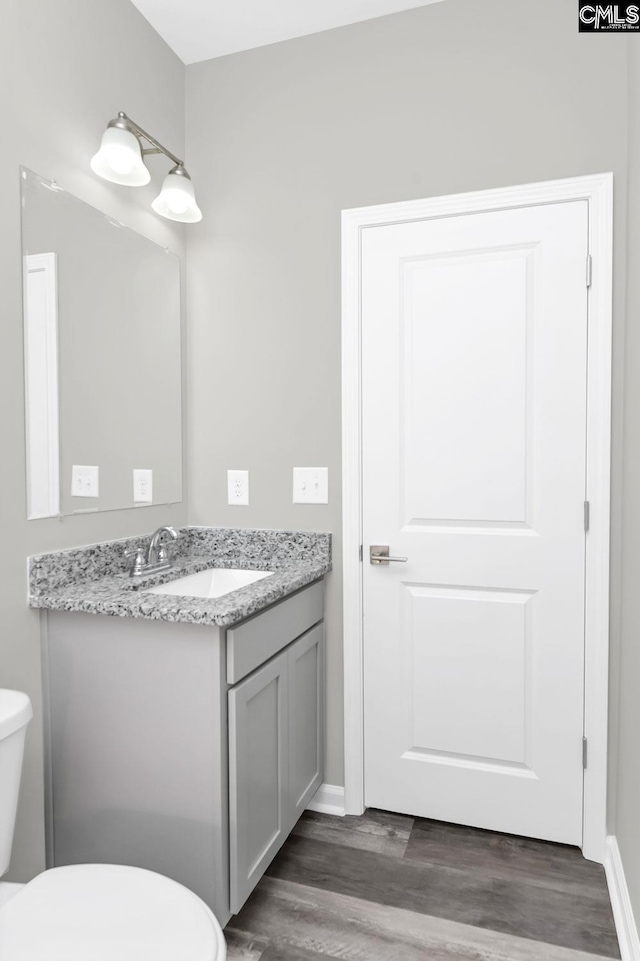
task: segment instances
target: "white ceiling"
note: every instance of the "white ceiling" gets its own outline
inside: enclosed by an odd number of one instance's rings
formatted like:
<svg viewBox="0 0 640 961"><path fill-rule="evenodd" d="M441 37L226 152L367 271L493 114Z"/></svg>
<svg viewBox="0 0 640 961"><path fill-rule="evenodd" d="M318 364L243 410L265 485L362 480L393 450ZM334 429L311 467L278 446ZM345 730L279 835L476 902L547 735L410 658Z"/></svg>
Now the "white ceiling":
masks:
<svg viewBox="0 0 640 961"><path fill-rule="evenodd" d="M265 45L442 1L438 0L131 0L136 7L182 60L187 64Z"/></svg>

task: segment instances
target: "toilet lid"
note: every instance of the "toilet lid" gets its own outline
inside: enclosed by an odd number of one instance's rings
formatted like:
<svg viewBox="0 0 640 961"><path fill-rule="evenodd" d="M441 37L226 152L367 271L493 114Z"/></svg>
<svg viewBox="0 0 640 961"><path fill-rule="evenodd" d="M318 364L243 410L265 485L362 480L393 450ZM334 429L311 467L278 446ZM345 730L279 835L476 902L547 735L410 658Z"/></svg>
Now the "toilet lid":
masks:
<svg viewBox="0 0 640 961"><path fill-rule="evenodd" d="M51 869L38 876L0 908L0 958L4 961L224 961L226 954L222 932L217 920L202 901L185 887L157 873L137 868L113 865L79 865Z"/></svg>

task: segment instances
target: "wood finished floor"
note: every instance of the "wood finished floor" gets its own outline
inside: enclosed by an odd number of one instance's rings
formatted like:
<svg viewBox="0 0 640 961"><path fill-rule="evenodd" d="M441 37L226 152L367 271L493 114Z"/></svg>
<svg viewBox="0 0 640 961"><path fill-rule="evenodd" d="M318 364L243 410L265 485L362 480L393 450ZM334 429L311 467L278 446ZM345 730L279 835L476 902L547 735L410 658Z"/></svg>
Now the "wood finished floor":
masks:
<svg viewBox="0 0 640 961"><path fill-rule="evenodd" d="M231 919L226 929L229 961L451 961L593 961L620 957L603 867L585 860L576 848L370 810L361 817L339 818L306 812L239 915Z"/></svg>

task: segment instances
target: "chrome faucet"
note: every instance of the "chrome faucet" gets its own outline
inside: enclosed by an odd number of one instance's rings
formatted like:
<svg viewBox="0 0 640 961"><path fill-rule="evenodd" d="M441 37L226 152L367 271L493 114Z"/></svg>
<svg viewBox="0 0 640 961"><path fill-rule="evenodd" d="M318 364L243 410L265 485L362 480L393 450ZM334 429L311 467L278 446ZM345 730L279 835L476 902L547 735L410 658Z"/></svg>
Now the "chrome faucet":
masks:
<svg viewBox="0 0 640 961"><path fill-rule="evenodd" d="M142 547L126 550L125 557L135 557L130 569L130 577L137 577L159 572L170 569L172 565L168 557L166 546L163 542L166 535L175 541L179 535L172 526L164 526L157 529L152 536L146 550Z"/></svg>
<svg viewBox="0 0 640 961"><path fill-rule="evenodd" d="M174 541L178 539L178 534L172 526L164 526L157 529L152 536L148 547L147 560L147 565L165 564L170 567L166 548L162 542L163 536L165 533Z"/></svg>

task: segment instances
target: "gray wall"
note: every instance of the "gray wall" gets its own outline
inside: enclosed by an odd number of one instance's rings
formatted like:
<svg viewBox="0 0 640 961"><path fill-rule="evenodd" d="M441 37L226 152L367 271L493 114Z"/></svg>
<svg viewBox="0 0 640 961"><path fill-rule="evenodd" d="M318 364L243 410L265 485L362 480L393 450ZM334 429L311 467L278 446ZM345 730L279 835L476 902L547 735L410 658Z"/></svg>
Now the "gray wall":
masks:
<svg viewBox="0 0 640 961"><path fill-rule="evenodd" d="M164 522L185 523L186 507L154 508L27 522L25 501L23 399L19 164L57 181L73 193L163 245L184 254L184 230L159 219L149 208L167 163L151 159L153 178L149 187L133 190L101 182L89 169L89 159L95 151L107 121L122 108L179 153L184 147L184 67L127 0L97 3L80 0L8 0L3 4L0 37L0 112L2 116L2 149L0 153L0 278L2 329L0 360L0 449L2 456L0 583L0 685L26 690L34 701L35 717L29 729L14 854L8 878L25 881L44 867L40 673L38 615L26 609L25 557L30 553L144 532Z"/></svg>
<svg viewBox="0 0 640 961"><path fill-rule="evenodd" d="M424 8L187 67L187 151L205 220L189 234L189 493L191 522L331 529L335 535L336 566L328 592L328 782L343 783L340 558L340 212L343 208L608 171L616 176L616 274L614 440L614 583L619 583L624 274L627 96L627 38L578 36L576 0L536 0L535 5L507 0L451 0ZM291 505L291 467L329 465L331 486L329 507L302 507ZM250 468L251 506L226 507L226 468ZM618 600L614 597L614 683L617 676Z"/></svg>

